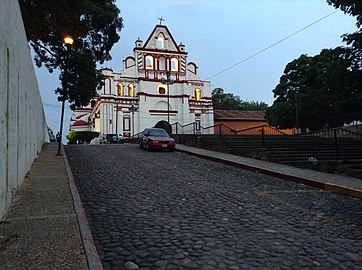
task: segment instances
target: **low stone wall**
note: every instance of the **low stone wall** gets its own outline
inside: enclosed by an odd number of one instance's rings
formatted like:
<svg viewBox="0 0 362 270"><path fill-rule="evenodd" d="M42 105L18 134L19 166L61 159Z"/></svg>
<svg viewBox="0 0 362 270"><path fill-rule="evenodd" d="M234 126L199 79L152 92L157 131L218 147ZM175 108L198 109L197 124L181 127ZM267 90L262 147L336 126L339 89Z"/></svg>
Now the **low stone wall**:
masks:
<svg viewBox="0 0 362 270"><path fill-rule="evenodd" d="M49 140L47 132L47 126L39 90L24 29L18 1L10 0L1 0L0 17L0 124L0 221L4 216L17 190L23 182L25 176L41 149L43 144Z"/></svg>

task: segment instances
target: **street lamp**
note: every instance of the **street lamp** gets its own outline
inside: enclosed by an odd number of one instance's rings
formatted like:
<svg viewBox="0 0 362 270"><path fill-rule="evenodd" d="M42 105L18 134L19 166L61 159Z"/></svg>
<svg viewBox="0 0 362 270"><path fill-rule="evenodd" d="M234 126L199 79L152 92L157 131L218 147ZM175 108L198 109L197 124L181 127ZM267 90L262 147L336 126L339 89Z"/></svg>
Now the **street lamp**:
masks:
<svg viewBox="0 0 362 270"><path fill-rule="evenodd" d="M132 104L130 110L132 113L132 139L134 139L135 128L134 121L134 114L136 110L135 106Z"/></svg>
<svg viewBox="0 0 362 270"><path fill-rule="evenodd" d="M64 115L65 101L64 93L63 92L62 101L61 119L60 126L60 131L58 144L58 148L57 155L59 156L60 154L62 138L63 126ZM67 47L67 52L68 50L68 48L73 44L74 40L72 37L68 36L67 36L65 37L64 38L64 42Z"/></svg>
<svg viewBox="0 0 362 270"><path fill-rule="evenodd" d="M171 75L170 71L166 71L166 80L165 78L161 78L161 83L166 83L167 87L167 102L168 106L167 113L167 121L169 125L170 123L169 115L170 111L169 94L169 85L174 83L174 81L170 79L170 75Z"/></svg>
<svg viewBox="0 0 362 270"><path fill-rule="evenodd" d="M73 38L69 36L65 36L64 39L64 43L67 45L72 45L74 41L74 39Z"/></svg>

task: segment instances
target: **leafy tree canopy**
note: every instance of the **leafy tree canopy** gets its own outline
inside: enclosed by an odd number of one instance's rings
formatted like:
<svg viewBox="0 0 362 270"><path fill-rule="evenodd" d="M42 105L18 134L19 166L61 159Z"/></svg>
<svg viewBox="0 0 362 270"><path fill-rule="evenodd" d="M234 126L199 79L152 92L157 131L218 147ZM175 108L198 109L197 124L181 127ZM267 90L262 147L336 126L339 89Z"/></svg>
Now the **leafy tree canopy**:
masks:
<svg viewBox="0 0 362 270"><path fill-rule="evenodd" d="M267 109L266 114L269 124L285 128L295 127L298 121L299 127L313 130L329 127L336 127L357 120L362 120L360 109L362 104L362 29L362 1L358 0L327 0L328 4L340 9L345 13L356 17L356 24L360 31L350 34L346 34L342 37L349 47L345 48L339 47L334 49L324 50L318 55L311 57L304 55L294 60L287 65L281 78L279 83L273 91L276 99L271 107Z"/></svg>
<svg viewBox="0 0 362 270"><path fill-rule="evenodd" d="M362 25L362 2L359 0L327 0L327 3L334 6L335 8L339 8L340 9L347 14L354 16L356 16L357 22L357 27L361 27Z"/></svg>
<svg viewBox="0 0 362 270"><path fill-rule="evenodd" d="M95 95L97 87L99 87L101 82L101 74L96 68L96 62L102 63L111 59L110 51L112 47L119 39L118 31L122 28L122 18L119 17L120 11L115 4L113 0L64 0L60 1L48 0L37 1L33 0L19 0L26 32L28 40L35 52L35 59L37 66L41 67L43 64L51 73L55 69L60 69L60 74L61 88L55 89L58 96L58 101L67 100L73 104L73 106L87 105L90 99ZM74 39L74 44L70 47L65 46L63 38L68 35Z"/></svg>
<svg viewBox="0 0 362 270"><path fill-rule="evenodd" d="M262 102L253 101L249 102L247 101L243 101L237 96L232 95L234 94L228 93L224 93L224 90L221 88L215 88L212 92L212 94L214 109L235 110L265 110L268 105L266 103Z"/></svg>
<svg viewBox="0 0 362 270"><path fill-rule="evenodd" d="M355 120L361 120L361 116L356 109L362 107L362 83L360 76L362 75L360 70L352 68L353 58L353 52L348 48L338 47L334 49L324 49L320 54L313 57L302 55L298 58L287 64L279 83L273 91L274 95L276 99L271 107L267 108L266 115L268 121L270 125L277 126L281 128L289 128L296 127L298 118L300 127L314 130L329 127L336 127Z"/></svg>
<svg viewBox="0 0 362 270"><path fill-rule="evenodd" d="M362 68L362 0L327 0L327 3L335 7L340 9L347 14L351 15L356 17L356 26L360 29L354 33L348 34L343 35L343 40L349 45L350 45L354 56L354 60L353 64L355 67Z"/></svg>

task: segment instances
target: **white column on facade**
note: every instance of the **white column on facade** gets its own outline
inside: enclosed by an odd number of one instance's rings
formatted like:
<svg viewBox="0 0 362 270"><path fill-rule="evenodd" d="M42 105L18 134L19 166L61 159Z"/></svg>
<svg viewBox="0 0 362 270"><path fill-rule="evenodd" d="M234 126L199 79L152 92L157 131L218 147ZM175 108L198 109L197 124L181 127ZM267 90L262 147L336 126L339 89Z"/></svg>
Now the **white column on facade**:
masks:
<svg viewBox="0 0 362 270"><path fill-rule="evenodd" d="M106 134L107 132L107 112L106 108L107 104L102 104L101 107L101 112L102 124L101 122L102 126L101 131L102 134Z"/></svg>
<svg viewBox="0 0 362 270"><path fill-rule="evenodd" d="M111 132L109 133L114 134L116 133L116 105L114 104L110 104L111 112L111 123L112 121L111 126Z"/></svg>
<svg viewBox="0 0 362 270"><path fill-rule="evenodd" d="M115 128L115 132L113 133L117 134L121 134L121 131L119 122L120 114L117 108L117 103L114 107L115 114L114 123L115 127L113 128Z"/></svg>

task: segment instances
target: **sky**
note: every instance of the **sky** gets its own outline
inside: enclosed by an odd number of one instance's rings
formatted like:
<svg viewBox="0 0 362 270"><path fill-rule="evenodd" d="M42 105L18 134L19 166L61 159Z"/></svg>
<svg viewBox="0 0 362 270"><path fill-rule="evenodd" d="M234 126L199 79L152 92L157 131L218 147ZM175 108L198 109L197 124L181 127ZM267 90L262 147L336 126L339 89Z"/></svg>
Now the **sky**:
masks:
<svg viewBox="0 0 362 270"><path fill-rule="evenodd" d="M231 93L245 101L262 101L272 106L274 99L272 91L278 83L286 65L303 54L311 56L318 54L325 48L332 48L343 45L341 34L356 32L355 19L327 4L326 0L172 0L118 0L117 5L121 11L120 15L124 21L124 27L120 33L120 40L112 49L111 54L113 59L99 67L110 67L116 72L121 72L123 67L123 60L128 56L133 56L133 48L138 37L146 41L156 24L160 24L158 18L162 17L166 20L162 24L166 25L177 43L183 43L188 54L188 60L196 63L199 68L200 78L211 82L211 89L222 88L227 93ZM59 129L61 107L53 91L59 86L58 73L49 74L45 68L39 69L35 67L48 125L56 133ZM64 132L63 137L69 132L69 122L72 112L67 105L65 112Z"/></svg>

